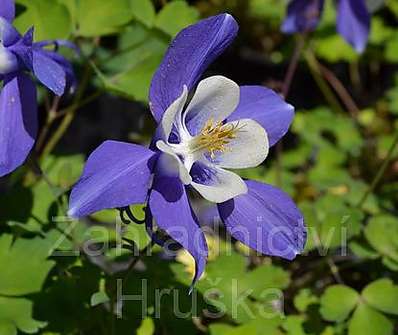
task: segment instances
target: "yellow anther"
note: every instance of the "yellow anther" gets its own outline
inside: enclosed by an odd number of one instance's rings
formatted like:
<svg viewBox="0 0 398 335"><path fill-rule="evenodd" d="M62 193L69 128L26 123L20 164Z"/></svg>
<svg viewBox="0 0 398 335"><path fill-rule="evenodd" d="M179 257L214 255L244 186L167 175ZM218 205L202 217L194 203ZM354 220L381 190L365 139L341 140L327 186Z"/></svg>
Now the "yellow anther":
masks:
<svg viewBox="0 0 398 335"><path fill-rule="evenodd" d="M195 140L195 143L193 147L193 151L206 150L210 153L210 157L214 159L216 155L216 151L222 153L229 149L225 146L228 144L234 139L236 138L237 134L244 126L239 126L239 122L235 124L225 124L221 121L216 122L215 123L213 119L209 119L204 126L202 130Z"/></svg>

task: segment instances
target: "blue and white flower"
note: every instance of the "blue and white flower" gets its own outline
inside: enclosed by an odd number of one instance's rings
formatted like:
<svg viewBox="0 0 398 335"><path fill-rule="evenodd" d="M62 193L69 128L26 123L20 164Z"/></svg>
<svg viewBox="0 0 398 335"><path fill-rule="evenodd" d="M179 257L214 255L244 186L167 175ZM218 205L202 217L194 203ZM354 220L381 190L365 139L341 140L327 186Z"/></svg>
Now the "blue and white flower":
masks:
<svg viewBox="0 0 398 335"><path fill-rule="evenodd" d="M69 215L73 217L81 217L105 208L121 208L134 204L147 203L146 224L151 229L153 223L188 250L196 262L195 282L204 270L207 254L206 240L190 203L188 189L195 190L205 199L216 204L221 218L232 236L262 253L292 259L303 250L306 234L302 215L290 198L275 187L257 182L244 180L237 174L227 169L240 169L258 166L266 159L270 147L280 140L288 130L294 116L294 108L273 91L261 86L239 86L231 80L221 76L214 76L199 81L208 65L231 43L238 31L238 26L233 17L226 13L202 21L181 31L173 41L152 81L149 100L152 113L158 126L150 148L132 144L113 141L106 141L91 154L80 179L71 192Z"/></svg>

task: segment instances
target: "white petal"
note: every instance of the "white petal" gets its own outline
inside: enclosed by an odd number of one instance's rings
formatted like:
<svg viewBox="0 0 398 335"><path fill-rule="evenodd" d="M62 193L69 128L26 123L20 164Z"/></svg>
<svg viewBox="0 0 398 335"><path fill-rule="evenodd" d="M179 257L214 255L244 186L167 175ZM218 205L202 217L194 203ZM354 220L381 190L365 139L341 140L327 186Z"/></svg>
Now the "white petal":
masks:
<svg viewBox="0 0 398 335"><path fill-rule="evenodd" d="M202 129L208 120L213 119L213 121L223 121L235 110L239 103L240 92L240 88L234 81L222 76L214 76L203 80L199 84L190 104L188 106L185 115L185 123L192 136L197 135Z"/></svg>
<svg viewBox="0 0 398 335"><path fill-rule="evenodd" d="M199 179L203 179L201 184L193 181L191 184L205 199L215 203L221 203L231 199L237 196L248 192L247 186L241 178L241 177L234 173L217 167L213 165L202 163L202 167L204 168L203 174L203 178L195 176L194 175L194 180L199 181Z"/></svg>
<svg viewBox="0 0 398 335"><path fill-rule="evenodd" d="M0 74L8 74L12 72L17 70L18 66L18 61L16 56L5 48L5 47L0 44Z"/></svg>
<svg viewBox="0 0 398 335"><path fill-rule="evenodd" d="M158 168L162 169L162 172L170 176L178 176L185 185L189 185L192 181L192 179L188 171L171 146L170 146L163 141L159 140L156 144L157 148L165 154L160 156L157 164Z"/></svg>
<svg viewBox="0 0 398 335"><path fill-rule="evenodd" d="M180 131L182 127L182 117L181 117L183 109L186 103L188 95L188 91L187 86L184 85L182 95L174 101L168 108L165 112L162 118L161 123L162 128L163 132L162 136L165 141L168 141L168 139L172 130L174 123L179 131Z"/></svg>
<svg viewBox="0 0 398 335"><path fill-rule="evenodd" d="M268 155L269 147L268 137L264 128L256 121L249 119L243 119L227 123L234 126L239 129L236 135L236 138L226 145L226 151L217 155L214 162L219 167L237 169L255 167L262 163Z"/></svg>

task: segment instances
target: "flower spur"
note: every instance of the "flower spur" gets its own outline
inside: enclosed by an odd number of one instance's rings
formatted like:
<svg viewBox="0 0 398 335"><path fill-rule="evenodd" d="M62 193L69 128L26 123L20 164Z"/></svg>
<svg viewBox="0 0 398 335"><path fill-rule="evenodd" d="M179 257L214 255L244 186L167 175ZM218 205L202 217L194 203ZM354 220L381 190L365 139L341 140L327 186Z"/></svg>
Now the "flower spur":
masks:
<svg viewBox="0 0 398 335"><path fill-rule="evenodd" d="M370 27L370 14L365 0L337 0L337 29L339 33L348 43L354 47L357 52L362 53L365 49L369 37ZM324 7L324 0L291 0L288 6L287 12L287 16L282 25L282 31L289 34L298 32L302 33L312 31L318 26Z"/></svg>
<svg viewBox="0 0 398 335"><path fill-rule="evenodd" d="M35 142L38 128L36 87L28 73L30 73L55 94L61 96L67 88L73 88L75 81L71 64L62 56L55 52L44 48L51 45L65 45L69 47L73 47L68 41L51 41L33 42L33 27L24 36L20 35L12 25L15 14L15 5L13 0L2 0L0 11L0 81L4 81L0 94L0 177L10 173L24 163Z"/></svg>

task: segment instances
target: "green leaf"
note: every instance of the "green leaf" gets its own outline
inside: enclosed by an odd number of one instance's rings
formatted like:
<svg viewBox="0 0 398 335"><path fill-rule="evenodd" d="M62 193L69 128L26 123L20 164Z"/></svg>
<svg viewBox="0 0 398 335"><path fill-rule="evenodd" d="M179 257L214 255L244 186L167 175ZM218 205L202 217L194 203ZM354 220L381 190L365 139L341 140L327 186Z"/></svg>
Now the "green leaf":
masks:
<svg viewBox="0 0 398 335"><path fill-rule="evenodd" d="M235 328L232 326L227 324L215 323L209 325L210 335L227 335Z"/></svg>
<svg viewBox="0 0 398 335"><path fill-rule="evenodd" d="M347 239L359 234L361 227L361 221L363 217L363 213L359 210L350 207L345 204L343 197L330 195L326 195L321 197L314 203L307 202L301 203L300 207L303 212L306 219L306 223L308 228L308 238L306 247L307 251L316 248L321 255L326 255L332 249L341 246Z"/></svg>
<svg viewBox="0 0 398 335"><path fill-rule="evenodd" d="M385 257L382 259L382 263L391 270L394 271L398 271L398 261L396 261L390 258Z"/></svg>
<svg viewBox="0 0 398 335"><path fill-rule="evenodd" d="M259 0L252 0L248 2L249 10L249 14L254 17L259 18L265 22L271 22L274 26L279 28L280 23L285 14L286 8L286 4L278 0L271 0L267 1Z"/></svg>
<svg viewBox="0 0 398 335"><path fill-rule="evenodd" d="M42 238L26 239L19 238L13 243L13 239L11 235L2 235L0 238L0 266L2 273L0 277L0 294L11 296L16 295L23 295L40 291L41 287L49 272L55 263L47 259L49 255L48 245Z"/></svg>
<svg viewBox="0 0 398 335"><path fill-rule="evenodd" d="M104 85L114 93L128 98L143 101L147 101L151 80L161 61L169 43L169 39L159 32L149 29L138 23L134 23L126 29L124 33L120 35L119 42L119 48L121 52L114 56L106 57L103 72L99 75Z"/></svg>
<svg viewBox="0 0 398 335"><path fill-rule="evenodd" d="M398 116L398 75L395 75L394 80L394 86L390 89L387 91L387 95L388 105L390 112ZM394 44L394 45L398 45L398 32L397 33L397 39ZM398 54L398 46L396 48L395 55ZM398 61L398 57L397 55L397 59Z"/></svg>
<svg viewBox="0 0 398 335"><path fill-rule="evenodd" d="M370 245L376 250L384 257L389 258L398 263L398 220L396 217L387 215L382 215L380 216L372 217L369 222L364 231L365 235Z"/></svg>
<svg viewBox="0 0 398 335"><path fill-rule="evenodd" d="M362 293L362 296L369 305L383 312L398 315L398 286L395 286L393 282L389 279L380 279L365 287Z"/></svg>
<svg viewBox="0 0 398 335"><path fill-rule="evenodd" d="M80 154L65 156L49 156L45 158L43 162L41 167L44 172L49 180L55 185L64 189L68 189L77 181L80 176L82 172L85 160L84 156Z"/></svg>
<svg viewBox="0 0 398 335"><path fill-rule="evenodd" d="M367 259L377 259L379 256L379 254L367 244L361 241L351 241L349 244L349 248L356 256Z"/></svg>
<svg viewBox="0 0 398 335"><path fill-rule="evenodd" d="M276 322L281 320L280 316L281 312L277 307L282 294L281 289L287 286L289 282L289 275L281 269L272 265L264 265L250 272L245 272L245 258L241 255L233 253L231 254L221 255L215 260L209 263L206 268L205 276L197 285L198 291L207 296L205 300L221 311L226 312L233 317L236 322L241 323L249 322L255 315L260 320L265 321L264 315L259 314L259 309L274 317L270 318ZM236 303L238 296L241 303ZM260 306L257 302L261 302Z"/></svg>
<svg viewBox="0 0 398 335"><path fill-rule="evenodd" d="M395 16L398 17L398 3L396 1L392 0L387 0L386 2L386 6L390 9Z"/></svg>
<svg viewBox="0 0 398 335"><path fill-rule="evenodd" d="M391 321L382 314L376 311L372 308L364 304L360 304L354 313L349 323L349 335L362 335L366 334L379 335L393 335L393 325Z"/></svg>
<svg viewBox="0 0 398 335"><path fill-rule="evenodd" d="M37 321L32 318L33 309L32 302L28 300L23 298L19 298L3 297L0 296L0 335L17 335L17 329L25 333L30 333L28 334L36 333L42 328L46 326L46 323L44 322Z"/></svg>
<svg viewBox="0 0 398 335"><path fill-rule="evenodd" d="M287 331L288 334L295 335L306 335L306 334L303 328L303 324L305 320L306 319L302 316L296 315L289 315L285 320L283 324L283 328Z"/></svg>
<svg viewBox="0 0 398 335"><path fill-rule="evenodd" d="M294 297L294 305L298 311L303 312L307 310L310 305L318 303L319 300L318 297L313 294L310 289L306 288L305 289L301 289L298 294Z"/></svg>
<svg viewBox="0 0 398 335"><path fill-rule="evenodd" d="M363 142L358 128L351 118L341 115L337 115L328 108L320 107L309 111L296 113L295 119L293 125L293 131L299 134L305 141L323 149L326 145L336 147L335 143L331 141L331 137L337 141L337 147L345 152L348 152L354 155L359 155Z"/></svg>
<svg viewBox="0 0 398 335"><path fill-rule="evenodd" d="M345 320L357 304L359 300L359 295L356 291L351 288L347 286L341 285L336 285L328 287L322 296L320 300L320 312L322 316L325 320L332 321L340 322Z"/></svg>
<svg viewBox="0 0 398 335"><path fill-rule="evenodd" d="M155 330L155 327L154 322L152 318L146 317L142 322L139 329L137 331L137 335L153 335Z"/></svg>
<svg viewBox="0 0 398 335"><path fill-rule="evenodd" d="M129 0L116 0L108 1L86 0L79 0L77 9L78 33L79 35L87 37L93 37L101 35L110 34L115 32L132 19L133 15L130 8L130 4Z"/></svg>
<svg viewBox="0 0 398 335"><path fill-rule="evenodd" d="M282 269L282 268L271 265L263 265L249 272L242 278L241 285L243 286L250 287L253 291L251 295L258 300L262 300L261 295L269 289L283 289L288 287L290 280L289 273Z"/></svg>
<svg viewBox="0 0 398 335"><path fill-rule="evenodd" d="M112 85L107 87L115 87L122 95L131 96L135 99L141 101L146 101L148 98L149 88L152 77L162 59L163 55L160 54L146 53L145 52L141 54L139 62L131 66L131 68L124 72L111 78L108 82Z"/></svg>
<svg viewBox="0 0 398 335"><path fill-rule="evenodd" d="M371 33L369 39L370 43L378 45L383 45L391 36L394 31L394 30L385 25L383 21L380 17L373 17L372 20L372 26Z"/></svg>
<svg viewBox="0 0 398 335"><path fill-rule="evenodd" d="M64 335L69 335L76 334L76 332L87 331L91 334L91 329L95 332L94 325L98 325L98 318L104 318L106 314L96 314L95 311L101 311L101 307L95 309L90 306L90 299L95 292L101 291L100 285L101 271L97 266L91 264L82 257L75 266L61 263L67 263L66 257L60 257L59 262L57 262L59 273L54 273L54 276L48 279L45 289L35 296L34 305L34 315L41 320L46 320L49 324L48 330Z"/></svg>
<svg viewBox="0 0 398 335"><path fill-rule="evenodd" d="M57 197L64 192L64 191L56 187L50 187L43 179L36 184L29 188L20 186L15 187L15 189L10 192L0 196L0 201L5 198L3 202L4 209L0 215L0 220L5 221L9 226L21 228L26 232L41 232L43 227L51 223L53 217L57 216L58 212L58 208L55 202Z"/></svg>
<svg viewBox="0 0 398 335"><path fill-rule="evenodd" d="M130 0L131 9L135 19L149 28L153 26L155 19L156 14L154 6L151 0Z"/></svg>
<svg viewBox="0 0 398 335"><path fill-rule="evenodd" d="M248 334L253 335L260 335L264 334L271 335L280 335L282 334L278 329L280 322L276 322L272 319L268 320L255 319L241 326L235 327L229 325L223 324L211 324L209 328L210 328L210 335L246 335Z"/></svg>
<svg viewBox="0 0 398 335"><path fill-rule="evenodd" d="M55 0L17 0L18 3L26 7L26 10L19 16L15 19L14 24L20 32L26 32L30 27L34 26L35 31L34 33L34 37L36 41L66 38L68 38L72 30L72 23L70 14L66 6Z"/></svg>
<svg viewBox="0 0 398 335"><path fill-rule="evenodd" d="M345 42L341 36L337 34L332 35L320 38L316 37L314 40L315 47L315 51L318 56L329 62L334 63L339 61L343 61L352 62L358 59L358 56L351 46ZM331 49L335 52L330 52Z"/></svg>
<svg viewBox="0 0 398 335"><path fill-rule="evenodd" d="M398 61L398 32L396 31L394 31L391 38L386 42L385 47L385 57L387 61L397 63Z"/></svg>
<svg viewBox="0 0 398 335"><path fill-rule="evenodd" d="M110 299L106 293L107 292L102 291L98 291L91 296L90 305L94 307L95 306L105 303L110 301Z"/></svg>
<svg viewBox="0 0 398 335"><path fill-rule="evenodd" d="M167 3L158 14L155 24L157 28L172 36L176 35L179 31L188 26L196 22L199 18L199 13L195 7L191 7L184 1L177 0Z"/></svg>

